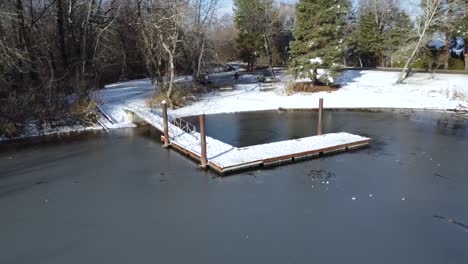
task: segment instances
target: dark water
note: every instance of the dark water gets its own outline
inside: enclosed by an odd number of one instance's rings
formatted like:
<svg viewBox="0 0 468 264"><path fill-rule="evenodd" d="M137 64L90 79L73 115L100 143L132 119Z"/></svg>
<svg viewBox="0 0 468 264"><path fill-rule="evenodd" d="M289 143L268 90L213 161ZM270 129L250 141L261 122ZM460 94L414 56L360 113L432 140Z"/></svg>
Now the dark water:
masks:
<svg viewBox="0 0 468 264"><path fill-rule="evenodd" d="M325 122L327 132L344 131L368 135L375 139L370 148L267 170L250 172L223 178L199 170L196 164L175 152L162 149L155 134L147 129L124 130L77 139L24 147L0 146L0 263L396 263L468 263L468 122L463 116L439 113L399 113L326 112ZM308 135L314 132L314 127L309 125L312 113L275 114L264 113L252 115L241 114L207 117L209 134L239 146Z"/></svg>
<svg viewBox="0 0 468 264"><path fill-rule="evenodd" d="M317 135L317 112L306 111L288 112L264 111L266 112L242 113L211 115L206 117L206 129L208 135L237 147L243 147ZM466 137L468 132L468 117L460 114L454 114L397 110L391 112L377 111L353 111L336 110L332 111L325 111L323 115L323 130L328 133L341 132L346 132L370 136L377 139L381 136L386 136L379 129L386 128L388 134L400 134L404 131L409 133L423 130L431 134L435 132L458 137ZM183 118L194 125L199 132L199 116ZM410 134L406 137L414 136Z"/></svg>

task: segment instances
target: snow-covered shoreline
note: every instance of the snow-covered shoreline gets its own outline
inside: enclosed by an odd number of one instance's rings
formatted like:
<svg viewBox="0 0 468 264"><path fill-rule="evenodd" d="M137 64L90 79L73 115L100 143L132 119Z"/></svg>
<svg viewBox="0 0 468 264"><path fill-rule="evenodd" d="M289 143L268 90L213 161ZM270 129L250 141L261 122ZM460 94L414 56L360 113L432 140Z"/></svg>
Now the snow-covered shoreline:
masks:
<svg viewBox="0 0 468 264"><path fill-rule="evenodd" d="M324 108L347 109L397 109L442 110L468 109L468 75L438 74L432 78L429 74L416 73L403 85L394 85L398 73L377 71L345 71L340 80L342 86L337 92L297 93L290 96L286 95L285 89L288 81L287 76L283 76L283 82L276 84L277 88L273 91L263 92L256 90L249 91L249 86L244 87L240 85L237 91L218 93L203 96L199 101L187 107L181 108L171 112L173 115L180 116L194 115L200 112L207 114L212 114L279 109L317 109L319 98L324 98Z"/></svg>
<svg viewBox="0 0 468 264"><path fill-rule="evenodd" d="M334 92L302 93L287 95L286 89L287 85L291 80L290 76L284 73L280 75L281 82L274 84L274 91L261 91L259 85L255 82L255 75L243 74L239 82L226 85L227 89L223 89L205 94L199 97L197 102L182 108L168 111L171 115L177 117L192 116L201 113L214 114L285 109L317 109L319 98L324 98L325 109L380 109L384 110L395 109L430 110L452 111L456 110L468 111L468 75L452 74L437 74L433 76L423 73L416 73L403 85L393 85L399 73L380 71L356 70L349 70L344 72L339 80L341 88ZM136 107L148 110L147 101L154 91L149 79L144 79L112 84L95 93L99 102L100 110L106 115L99 122L102 126L96 125L91 127L79 126L63 127L41 131L30 131L19 137L9 139L0 137L0 142L22 139L33 137L102 129L115 129L135 126L124 111L125 107ZM179 77L179 81L188 81L190 77Z"/></svg>
<svg viewBox="0 0 468 264"><path fill-rule="evenodd" d="M14 142L24 140L38 138L48 136L58 136L71 134L76 133L80 133L94 131L98 131L103 130L103 127L96 125L92 126L76 125L70 126L61 126L53 128L48 128L39 130L37 129L27 129L27 132L15 137L9 138L4 137L0 136L0 143Z"/></svg>

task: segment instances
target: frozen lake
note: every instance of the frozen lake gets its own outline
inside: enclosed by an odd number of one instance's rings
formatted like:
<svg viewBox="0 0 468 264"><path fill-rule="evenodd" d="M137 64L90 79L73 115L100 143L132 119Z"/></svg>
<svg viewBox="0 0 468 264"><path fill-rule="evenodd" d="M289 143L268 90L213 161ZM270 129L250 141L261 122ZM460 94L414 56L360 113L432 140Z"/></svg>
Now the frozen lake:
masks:
<svg viewBox="0 0 468 264"><path fill-rule="evenodd" d="M196 164L176 152L162 149L157 133L147 128L131 129L66 138L59 141L24 146L0 144L0 263L292 263L466 263L468 258L468 120L466 116L448 113L396 111L385 112L325 111L324 116L324 131L329 132L345 131L374 138L370 148L266 170L249 172L223 178L199 169ZM313 135L315 131L315 112L261 112L207 116L207 134L238 147Z"/></svg>

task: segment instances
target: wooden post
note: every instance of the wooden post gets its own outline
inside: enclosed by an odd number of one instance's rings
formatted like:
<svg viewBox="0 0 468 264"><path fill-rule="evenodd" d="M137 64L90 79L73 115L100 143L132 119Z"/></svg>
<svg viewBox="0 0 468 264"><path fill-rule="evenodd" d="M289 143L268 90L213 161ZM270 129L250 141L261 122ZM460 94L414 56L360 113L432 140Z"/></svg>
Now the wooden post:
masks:
<svg viewBox="0 0 468 264"><path fill-rule="evenodd" d="M201 144L201 162L200 167L202 168L206 168L208 163L207 158L206 139L205 117L205 116L204 112L199 115L200 130Z"/></svg>
<svg viewBox="0 0 468 264"><path fill-rule="evenodd" d="M319 101L318 117L317 130L317 135L322 135L322 120L323 104L323 98L320 98Z"/></svg>
<svg viewBox="0 0 468 264"><path fill-rule="evenodd" d="M169 139L169 133L168 122L167 105L166 100L162 101L163 120L164 126L164 147L167 148L170 146Z"/></svg>

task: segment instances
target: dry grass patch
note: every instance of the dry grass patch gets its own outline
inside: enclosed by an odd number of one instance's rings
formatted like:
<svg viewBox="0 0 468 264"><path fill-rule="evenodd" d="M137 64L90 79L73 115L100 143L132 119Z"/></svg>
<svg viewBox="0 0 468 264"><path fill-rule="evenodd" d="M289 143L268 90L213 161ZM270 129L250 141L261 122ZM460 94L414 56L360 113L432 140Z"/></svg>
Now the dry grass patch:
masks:
<svg viewBox="0 0 468 264"><path fill-rule="evenodd" d="M163 101L164 101L168 102L168 106L174 109L183 107L187 105L192 101L193 101L194 97L191 92L187 89L179 89L175 88L170 99L167 96L165 92L157 91L149 98L147 102L147 106L151 108L156 108L161 106L162 102Z"/></svg>
<svg viewBox="0 0 468 264"><path fill-rule="evenodd" d="M336 85L325 85L313 86L312 83L306 82L293 82L287 85L287 94L290 95L303 92L307 93L328 92L332 92L337 91L339 87Z"/></svg>
<svg viewBox="0 0 468 264"><path fill-rule="evenodd" d="M96 123L98 119L98 115L96 110L97 108L96 102L90 98L87 97L79 99L71 105L70 109L71 113L76 119L81 121L87 124L94 124Z"/></svg>
<svg viewBox="0 0 468 264"><path fill-rule="evenodd" d="M455 90L453 93L452 100L467 101L468 99L464 93L458 90Z"/></svg>

